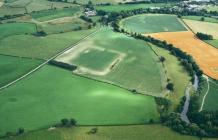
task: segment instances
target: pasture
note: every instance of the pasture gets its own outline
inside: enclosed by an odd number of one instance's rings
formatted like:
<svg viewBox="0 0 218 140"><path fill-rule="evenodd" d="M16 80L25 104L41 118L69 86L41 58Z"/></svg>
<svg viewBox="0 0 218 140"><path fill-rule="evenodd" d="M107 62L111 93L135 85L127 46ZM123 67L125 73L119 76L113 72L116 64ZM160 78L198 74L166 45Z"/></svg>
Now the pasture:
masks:
<svg viewBox="0 0 218 140"><path fill-rule="evenodd" d="M217 111L218 105L217 100L216 100L218 97L218 81L212 80L210 78L209 87L209 91L207 95L204 103L203 110L212 111Z"/></svg>
<svg viewBox="0 0 218 140"><path fill-rule="evenodd" d="M14 138L6 139L9 140L60 140L73 140L71 139L80 140L84 140L82 139L89 140L139 140L151 140L149 139L156 140L200 140L200 138L191 136L188 136L182 135L173 131L166 127L161 125L135 125L131 126L100 126L96 127L92 126L84 127L79 127L67 128L50 130L50 131L46 130L33 132L34 133L25 134L22 136ZM86 134L92 130L93 128L97 128L98 132L95 134Z"/></svg>
<svg viewBox="0 0 218 140"><path fill-rule="evenodd" d="M76 14L76 13L80 11L80 7L78 6L73 6L75 7L67 8L60 9L46 10L40 11L31 13L31 16L35 19L39 21L46 21L54 19L63 17L72 16Z"/></svg>
<svg viewBox="0 0 218 140"><path fill-rule="evenodd" d="M185 31L187 30L175 15L154 14L153 14L141 14L143 15L138 15L126 18L120 21L120 27L130 32L145 33L165 32L181 31Z"/></svg>
<svg viewBox="0 0 218 140"><path fill-rule="evenodd" d="M63 54L56 58L57 61L61 61L67 63L76 63L78 67L75 73L95 79L111 83L126 88L130 90L135 90L141 93L156 96L162 96L162 91L165 86L163 86L164 81L163 80L164 75L162 68L161 63L157 63L159 59L154 54L151 50L149 46L146 46L146 42L134 39L135 38L128 37L120 33L115 33L109 28L102 28L98 32ZM91 68L83 67L88 65L92 65ZM94 48L96 50L94 52L89 50ZM103 51L104 55L100 53ZM95 70L98 69L98 71Z"/></svg>
<svg viewBox="0 0 218 140"><path fill-rule="evenodd" d="M36 25L31 23L7 23L3 24L0 24L0 40L6 37L14 35L18 35L31 34L36 32Z"/></svg>
<svg viewBox="0 0 218 140"><path fill-rule="evenodd" d="M4 134L9 131L16 131L19 127L23 127L26 131L31 130L35 130L41 128L47 128L55 124L59 123L62 118L74 118L77 122L78 125L110 125L133 124L143 124L148 123L151 118L156 122L159 121L159 115L157 111L157 107L155 102L154 97L136 94L135 94L112 85L87 79L79 76L74 75L69 71L56 67L47 65L31 75L7 89L0 91L0 115L1 113L0 122L1 125L0 130L0 134Z"/></svg>
<svg viewBox="0 0 218 140"><path fill-rule="evenodd" d="M181 18L186 19L193 20L205 22L218 23L218 19L209 17L204 17L204 20L203 21L201 20L202 16L184 16Z"/></svg>
<svg viewBox="0 0 218 140"><path fill-rule="evenodd" d="M217 23L203 22L199 21L191 20L184 19L184 21L195 33L200 32L207 34L213 35L212 36L216 39L218 39L218 34L217 29L218 31L218 25Z"/></svg>
<svg viewBox="0 0 218 140"><path fill-rule="evenodd" d="M184 95L186 87L190 81L191 78L188 73L183 66L182 66L180 61L173 55L167 50L166 50L162 48L157 47L152 44L150 44L152 48L158 55L158 57L163 57L167 60L164 61L164 68L166 72L166 76L174 85L174 90L172 95L172 93L168 94L165 94L165 97L171 100L171 101L173 105L174 110L180 102L181 99ZM165 80L167 80L166 78Z"/></svg>
<svg viewBox="0 0 218 140"><path fill-rule="evenodd" d="M0 87L1 87L13 81L27 73L31 70L36 67L42 63L43 62L39 60L35 60L24 58L15 57L0 55Z"/></svg>
<svg viewBox="0 0 218 140"><path fill-rule="evenodd" d="M104 3L102 4L107 3L116 4L120 2L123 2L123 0L92 0L92 3L95 4L101 4ZM83 4L88 4L89 1L85 0L75 0L78 2L76 3ZM70 2L74 2L74 0L67 0ZM132 0L130 0L130 1L131 1Z"/></svg>
<svg viewBox="0 0 218 140"><path fill-rule="evenodd" d="M52 56L66 48L74 44L82 39L94 31L95 31L95 29L91 29L89 30L85 30L70 32L60 34L56 34L50 35L43 37L38 37L30 35L17 35L8 37L1 40L0 45L0 50L1 54L11 55L23 57L36 58L47 59ZM15 43L14 39L15 40L17 41Z"/></svg>
<svg viewBox="0 0 218 140"><path fill-rule="evenodd" d="M216 48L218 48L218 40L207 40L209 41L205 41L210 44Z"/></svg>
<svg viewBox="0 0 218 140"><path fill-rule="evenodd" d="M196 62L198 64L205 74L215 79L218 79L218 70L217 72L218 66L217 60L218 56L218 51L217 49L198 39L195 36L191 31L187 31L183 32L178 32L162 33L144 34L147 36L149 35L160 40L165 40L169 43L173 44L175 47L179 48L185 52L186 52L192 56Z"/></svg>
<svg viewBox="0 0 218 140"><path fill-rule="evenodd" d="M174 4L170 3L152 3L150 4L127 4L111 5L106 6L102 5L104 6L100 5L101 6L95 6L96 10L102 10L108 12L118 12L132 10L144 8L143 9L154 7L160 7L171 6Z"/></svg>

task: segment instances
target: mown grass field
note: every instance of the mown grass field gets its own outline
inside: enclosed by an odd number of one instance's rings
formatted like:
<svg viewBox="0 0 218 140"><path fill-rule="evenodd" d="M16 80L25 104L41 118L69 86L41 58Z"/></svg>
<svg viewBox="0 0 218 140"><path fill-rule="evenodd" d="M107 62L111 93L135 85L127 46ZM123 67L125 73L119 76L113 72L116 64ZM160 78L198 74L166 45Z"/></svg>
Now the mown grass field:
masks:
<svg viewBox="0 0 218 140"><path fill-rule="evenodd" d="M139 9L144 8L142 9L154 7L160 7L171 6L174 4L170 3L152 3L150 4L125 4L117 5L101 6L95 6L96 10L102 10L108 12L115 12L126 11L130 10Z"/></svg>
<svg viewBox="0 0 218 140"><path fill-rule="evenodd" d="M205 22L207 22L218 23L218 19L209 17L204 17L204 21L201 20L202 16L185 16L181 17L184 19L195 20Z"/></svg>
<svg viewBox="0 0 218 140"><path fill-rule="evenodd" d="M132 90L134 89L141 93L157 96L160 96L163 90L162 83L163 75L161 63L157 63L158 59L151 50L147 45L146 47L146 42L135 39L122 34L113 32L110 28L103 28L95 34L85 40L78 45L77 44L77 48L73 48L72 50L65 53L56 60L68 63L67 62L71 61L71 57L82 54L85 50L78 54L77 53L81 48L86 47L88 48L97 47L111 51L115 51L119 53L125 54L124 58L112 68L111 67L110 72L105 75L98 74L100 75L79 71L78 73L88 77L112 83ZM105 63L104 59L90 59L89 62L94 60L96 64L97 63ZM77 63L79 67L80 65L86 64L83 62ZM79 56L78 59L85 59ZM80 67L77 68L80 69Z"/></svg>
<svg viewBox="0 0 218 140"><path fill-rule="evenodd" d="M36 28L35 24L27 23L6 23L4 24L0 24L0 40L6 37L13 35L21 35L34 33L36 32Z"/></svg>
<svg viewBox="0 0 218 140"><path fill-rule="evenodd" d="M218 48L218 40L208 40L210 41L205 41L208 43L217 48Z"/></svg>
<svg viewBox="0 0 218 140"><path fill-rule="evenodd" d="M107 84L91 80L74 75L69 71L52 66L46 66L11 87L0 92L0 115L1 113L0 122L0 134L4 134L9 131L16 131L17 128L22 127L28 130L33 130L54 125L64 118L73 118L77 120L78 125L109 125L132 124L142 124L147 123L151 118L155 121L159 121L159 116L154 98L150 96L135 94L117 87Z"/></svg>
<svg viewBox="0 0 218 140"><path fill-rule="evenodd" d="M142 33L146 33L165 32L181 31L185 31L187 30L180 22L177 18L176 16L172 15L151 14L145 14L141 15L138 15L130 17L127 18L120 21L120 23L121 27L128 31L133 32Z"/></svg>
<svg viewBox="0 0 218 140"><path fill-rule="evenodd" d="M181 99L184 95L185 93L186 87L190 81L191 78L187 72L181 64L181 62L174 56L168 51L164 49L160 48L150 44L153 49L158 55L159 57L163 56L166 59L164 63L165 68L167 77L174 85L175 89L172 93L165 95L165 97L170 99L171 100L173 104L173 108L175 109L178 104L179 104Z"/></svg>
<svg viewBox="0 0 218 140"><path fill-rule="evenodd" d="M156 140L200 140L200 138L189 136L181 135L173 131L166 127L159 125L135 125L131 126L110 126L88 127L79 127L69 128L57 129L49 131L43 130L45 131L39 131L23 135L23 136L15 138L7 139L8 140L73 140L71 139L80 140L84 140L82 139L89 140L140 140L151 140L149 139ZM98 132L95 134L86 134L93 128L98 128Z"/></svg>
<svg viewBox="0 0 218 140"><path fill-rule="evenodd" d="M27 73L32 69L36 67L42 63L42 61L38 60L34 60L23 58L14 57L8 56L0 55L0 87L1 87L13 81Z"/></svg>
<svg viewBox="0 0 218 140"><path fill-rule="evenodd" d="M218 28L218 24L216 23L205 22L192 20L184 19L183 19L184 21L195 33L200 32L207 34L213 35L212 36L216 39L218 39L218 31L217 33Z"/></svg>
<svg viewBox="0 0 218 140"><path fill-rule="evenodd" d="M37 20L42 21L46 21L54 19L68 16L72 16L76 14L76 13L80 11L80 7L78 6L73 6L75 7L67 8L60 9L48 10L40 11L32 13L31 14L32 17Z"/></svg>
<svg viewBox="0 0 218 140"><path fill-rule="evenodd" d="M99 70L99 71L103 70L108 67L108 66L117 56L118 58L118 54L111 52L110 52L106 50L89 49L88 50L86 50L90 52L85 52L83 53L72 62L74 64L85 67L91 69L95 70Z"/></svg>
<svg viewBox="0 0 218 140"><path fill-rule="evenodd" d="M205 102L203 108L203 110L213 111L217 111L218 105L217 100L216 100L218 97L218 81L211 80L209 83L209 91L206 97Z"/></svg>
<svg viewBox="0 0 218 140"><path fill-rule="evenodd" d="M49 35L45 37L38 37L30 35L17 35L8 37L1 40L0 45L0 50L1 54L6 54L10 55L27 57L32 58L36 58L47 59L70 45L75 43L94 31L95 31L95 29L92 29L88 30L84 30L59 34Z"/></svg>

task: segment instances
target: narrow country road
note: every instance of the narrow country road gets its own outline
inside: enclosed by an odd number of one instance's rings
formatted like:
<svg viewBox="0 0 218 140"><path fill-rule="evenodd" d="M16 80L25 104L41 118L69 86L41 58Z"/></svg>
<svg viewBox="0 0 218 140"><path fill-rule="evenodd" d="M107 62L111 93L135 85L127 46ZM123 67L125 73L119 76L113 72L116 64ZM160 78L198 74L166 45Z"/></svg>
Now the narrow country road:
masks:
<svg viewBox="0 0 218 140"><path fill-rule="evenodd" d="M72 45L71 45L65 49L56 54L50 58L40 65L35 68L24 75L13 81L9 83L8 84L1 87L0 86L0 91L12 85L28 76L41 68L45 65L50 61L57 57L63 53L67 51L75 46L76 46L81 43L81 42L97 32L102 28L98 28L97 30L89 34L83 38L81 39L77 42Z"/></svg>
<svg viewBox="0 0 218 140"><path fill-rule="evenodd" d="M199 110L200 113L203 109L204 104L205 100L210 88L209 81L209 80L208 76L204 75L203 77L206 79L208 87L207 86L207 90L203 98L201 106Z"/></svg>

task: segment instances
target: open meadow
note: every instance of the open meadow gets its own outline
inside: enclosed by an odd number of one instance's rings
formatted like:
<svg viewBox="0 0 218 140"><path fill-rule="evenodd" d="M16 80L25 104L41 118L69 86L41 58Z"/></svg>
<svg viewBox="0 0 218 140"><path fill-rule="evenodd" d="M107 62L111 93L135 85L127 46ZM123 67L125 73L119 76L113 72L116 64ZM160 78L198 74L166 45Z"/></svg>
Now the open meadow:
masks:
<svg viewBox="0 0 218 140"><path fill-rule="evenodd" d="M91 33L95 31L95 29L91 29L89 30L85 30L70 32L65 33L48 35L44 37L40 37L29 35L18 35L10 36L1 40L0 45L0 50L1 54L12 55L16 56L34 58L47 59L52 56L66 48L74 44L84 38ZM14 39L15 40L17 41L15 43Z"/></svg>
<svg viewBox="0 0 218 140"><path fill-rule="evenodd" d="M175 47L179 48L185 52L186 52L191 55L203 71L204 73L205 74L215 79L218 79L218 65L217 61L218 55L218 51L217 49L198 39L195 36L191 31L187 31L183 32L174 32L162 33L144 34L147 36L149 35L160 40L165 40L169 43L173 44Z"/></svg>
<svg viewBox="0 0 218 140"><path fill-rule="evenodd" d="M152 51L149 46L146 46L146 42L134 39L135 38L128 37L120 33L115 33L109 28L103 28L95 34L85 40L70 50L57 57L56 60L66 63L77 65L78 67L74 72L74 73L89 77L93 79L96 79L107 82L126 88L130 90L135 90L140 93L147 94L155 96L162 96L162 91L165 87L165 83L163 80L164 76L162 67L161 63L158 63L159 59Z"/></svg>
<svg viewBox="0 0 218 140"><path fill-rule="evenodd" d="M217 48L218 48L218 40L207 40L209 41L205 41L208 43Z"/></svg>
<svg viewBox="0 0 218 140"><path fill-rule="evenodd" d="M120 21L120 24L121 28L130 32L144 33L148 33L165 32L181 31L185 31L187 30L182 24L177 17L178 16L173 15L155 14L141 14L143 15L138 15L129 17L124 19Z"/></svg>
<svg viewBox="0 0 218 140"><path fill-rule="evenodd" d="M199 32L211 35L216 39L218 39L218 24L216 23L205 22L192 20L184 19L183 19L184 21L191 29L192 30L196 33Z"/></svg>
<svg viewBox="0 0 218 140"><path fill-rule="evenodd" d="M157 111L157 107L155 102L154 97L137 94L134 94L126 90L110 85L74 75L69 71L56 67L47 65L39 70L16 84L0 92L0 115L1 113L0 122L1 125L0 130L0 135L4 134L9 131L13 132L22 126L26 131L31 130L35 130L41 128L47 128L55 124L59 123L62 118L74 118L77 122L78 125L110 125L133 124L143 124L148 123L151 118L155 121L159 121L159 115Z"/></svg>
<svg viewBox="0 0 218 140"><path fill-rule="evenodd" d="M202 21L202 16L182 16L182 19L194 20L204 22L218 23L218 19L209 17L203 17L204 20Z"/></svg>
<svg viewBox="0 0 218 140"><path fill-rule="evenodd" d="M200 138L191 136L187 136L179 134L175 132L164 126L158 125L134 125L130 126L100 126L96 127L92 126L84 127L76 127L65 129L66 128L61 129L47 130L39 131L23 135L23 136L18 137L14 138L4 139L5 140L73 140L71 139L80 140L125 140L157 140L200 140ZM97 128L97 130L98 130L96 134L88 134L93 128ZM216 139L212 139L210 140L214 140Z"/></svg>
<svg viewBox="0 0 218 140"><path fill-rule="evenodd" d="M4 86L5 85L22 76L27 73L34 68L41 64L43 61L38 60L34 60L25 58L15 57L0 55L0 87Z"/></svg>

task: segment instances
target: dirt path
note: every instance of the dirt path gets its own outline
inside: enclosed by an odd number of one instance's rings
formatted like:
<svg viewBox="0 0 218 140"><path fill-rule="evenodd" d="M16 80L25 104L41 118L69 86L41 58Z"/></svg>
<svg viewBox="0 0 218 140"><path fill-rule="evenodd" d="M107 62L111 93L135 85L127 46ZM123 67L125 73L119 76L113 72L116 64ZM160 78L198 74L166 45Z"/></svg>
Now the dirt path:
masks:
<svg viewBox="0 0 218 140"><path fill-rule="evenodd" d="M207 90L203 98L201 106L199 111L200 113L203 109L204 104L205 100L210 88L209 81L209 79L206 75L202 76L206 79L208 86Z"/></svg>
<svg viewBox="0 0 218 140"><path fill-rule="evenodd" d="M80 43L84 40L96 33L99 29L97 29L97 30L89 34L83 38L81 39L77 42L72 45L71 45L65 49L53 56L43 63L27 73L19 78L11 82L4 86L0 87L0 90L2 90L14 84L28 76L41 68L45 65L50 61L54 59L65 52L69 50Z"/></svg>

